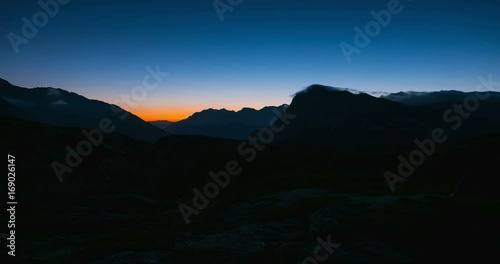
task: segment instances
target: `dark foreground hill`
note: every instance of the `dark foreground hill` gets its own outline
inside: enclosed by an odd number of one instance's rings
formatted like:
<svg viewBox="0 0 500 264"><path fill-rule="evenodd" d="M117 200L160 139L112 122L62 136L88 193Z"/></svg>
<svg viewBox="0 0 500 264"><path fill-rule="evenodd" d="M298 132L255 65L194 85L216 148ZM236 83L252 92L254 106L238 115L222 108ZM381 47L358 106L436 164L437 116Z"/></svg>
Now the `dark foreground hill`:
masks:
<svg viewBox="0 0 500 264"><path fill-rule="evenodd" d="M500 219L500 207L494 172L500 170L500 137L494 135L461 142L441 145L431 157L391 193L383 176L386 170L397 170L399 154L405 156L413 149L394 146L354 147L348 151L294 143L266 144L264 149L258 150L253 160L237 151L241 141L194 136L166 136L154 145L112 132L59 183L51 167L53 161L65 162L66 145L73 146L85 138L79 129L59 127L8 117L0 117L0 124L10 132L0 139L1 152L16 156L16 189L19 194L19 209L16 213L17 229L17 258L23 262L50 263L296 263L313 256L319 240L335 242L330 249L321 248L321 254L329 257L324 263L366 263L370 262L397 263L412 263L432 260L455 261L474 261L478 256L494 258L500 242L497 224ZM204 192L206 184L215 182L208 173L224 171L229 161L237 161L243 170L232 177L225 188L219 187L219 194L211 197L207 206L190 216L191 223L187 225L179 209L181 202L193 207L193 187ZM3 213L0 220L7 221L7 215Z"/></svg>

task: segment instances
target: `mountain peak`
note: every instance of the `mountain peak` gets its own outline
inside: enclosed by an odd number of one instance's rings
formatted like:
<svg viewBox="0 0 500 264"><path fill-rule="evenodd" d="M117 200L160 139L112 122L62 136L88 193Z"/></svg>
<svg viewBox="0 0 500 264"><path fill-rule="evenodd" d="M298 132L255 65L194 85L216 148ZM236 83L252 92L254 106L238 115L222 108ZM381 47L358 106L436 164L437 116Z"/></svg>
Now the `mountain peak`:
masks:
<svg viewBox="0 0 500 264"><path fill-rule="evenodd" d="M307 87L303 90L296 93L295 96L302 94L319 94L317 95L324 94L334 92L348 92L348 89L345 89L337 87L327 86L319 84L314 84Z"/></svg>

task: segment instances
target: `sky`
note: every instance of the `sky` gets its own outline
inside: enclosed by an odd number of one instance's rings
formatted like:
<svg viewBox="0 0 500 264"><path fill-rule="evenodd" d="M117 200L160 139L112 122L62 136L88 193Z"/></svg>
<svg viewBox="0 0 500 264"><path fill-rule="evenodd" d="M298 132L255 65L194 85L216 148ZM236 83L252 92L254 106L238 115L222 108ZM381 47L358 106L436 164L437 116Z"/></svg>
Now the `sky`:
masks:
<svg viewBox="0 0 500 264"><path fill-rule="evenodd" d="M499 1L403 0L344 1L340 0L280 0L270 1L248 0L161 0L143 1L121 0L59 0L58 11L48 15L45 25L40 12L47 12L35 1L14 1L0 0L0 77L16 85L26 87L55 87L78 93L86 97L116 103L146 120L167 120L176 121L207 108L239 110L244 107L261 108L268 105L279 105L290 102L293 94L312 84L319 84L354 89L371 93L382 92L452 90L473 91L477 85L479 76L500 76L500 5ZM147 66L169 73L167 77L135 104L127 104L120 99L124 95L130 95L148 73ZM376 23L371 11L388 13L396 2L399 12L391 13L391 21L372 34L368 45L356 47L354 27L359 27L364 34L367 23ZM39 20L37 33L34 37L22 33L26 21L33 23L34 16ZM359 53L352 53L348 63L340 43L351 45ZM229 9L220 14L224 6ZM57 0L40 0L44 3ZM218 14L214 1L220 9Z"/></svg>

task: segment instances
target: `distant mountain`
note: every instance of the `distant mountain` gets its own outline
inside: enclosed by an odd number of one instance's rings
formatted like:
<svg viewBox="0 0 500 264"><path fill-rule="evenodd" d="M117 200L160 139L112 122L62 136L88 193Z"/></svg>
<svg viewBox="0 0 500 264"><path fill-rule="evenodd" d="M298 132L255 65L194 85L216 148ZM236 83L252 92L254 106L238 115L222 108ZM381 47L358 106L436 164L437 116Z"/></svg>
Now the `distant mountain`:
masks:
<svg viewBox="0 0 500 264"><path fill-rule="evenodd" d="M163 130L166 130L173 122L166 120L158 120L156 121L149 121L149 123L154 125L158 127Z"/></svg>
<svg viewBox="0 0 500 264"><path fill-rule="evenodd" d="M459 102L463 102L467 96L474 95L476 92L464 92L451 90L449 91L425 92L406 92L392 93L381 97L389 100L413 106L432 105L447 103L445 104L451 104ZM486 101L495 102L500 102L500 93L496 92L478 92L481 94L488 94L492 96Z"/></svg>
<svg viewBox="0 0 500 264"><path fill-rule="evenodd" d="M258 110L251 108L244 108L239 111L232 111L224 109L217 110L213 109L204 110L200 112L195 113L188 118L171 124L164 129L173 134L198 135L221 138L234 139L244 139L255 130L263 128L267 126L271 123L286 109L287 105L279 106L268 106Z"/></svg>
<svg viewBox="0 0 500 264"><path fill-rule="evenodd" d="M435 116L426 111L381 98L377 98L366 94L353 94L347 91L331 87L319 85L313 85L296 94L287 112L297 116L290 123L283 132L278 133L276 139L283 141L294 141L304 143L310 143L318 145L344 145L349 146L379 144L412 144L416 136L427 135L438 121L439 116Z"/></svg>
<svg viewBox="0 0 500 264"><path fill-rule="evenodd" d="M0 78L0 93L2 113L10 116L27 118L44 123L57 126L72 127L78 127L90 129L99 127L100 121L108 117L116 128L115 131L137 139L153 142L168 134L164 131L144 121L138 117L116 106L101 101L88 99L80 95L60 89L52 88L35 88L29 89L16 86Z"/></svg>
<svg viewBox="0 0 500 264"><path fill-rule="evenodd" d="M480 136L485 134L500 133L500 92L478 92L444 91L437 92L402 92L385 96L386 99L402 103L407 105L434 112L442 117L447 111L452 110L454 111L454 107L466 104L473 106L473 111L469 111L463 105L461 108L469 117L465 119L464 126L461 126L460 130L455 133L462 136L462 138L471 138ZM469 100L470 98L475 99L477 94L486 100L477 100L478 104L475 109L473 105L473 100Z"/></svg>

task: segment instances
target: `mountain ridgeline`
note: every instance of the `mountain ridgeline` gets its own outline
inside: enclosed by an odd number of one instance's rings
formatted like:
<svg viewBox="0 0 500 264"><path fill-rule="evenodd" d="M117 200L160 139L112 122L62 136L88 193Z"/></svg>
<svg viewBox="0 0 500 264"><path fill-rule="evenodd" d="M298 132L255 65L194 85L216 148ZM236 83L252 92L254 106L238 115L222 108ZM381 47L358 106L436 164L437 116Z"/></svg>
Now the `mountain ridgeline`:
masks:
<svg viewBox="0 0 500 264"><path fill-rule="evenodd" d="M453 127L454 132L449 135L450 140L465 140L481 136L500 132L500 93L494 92L485 92L477 93L482 98L488 98L484 100L476 99L478 105L474 110L464 114L467 110L465 106L471 98L476 98L476 93L467 93L455 91L447 91L431 93L423 93L416 98L399 94L392 94L382 98L377 98L364 93L354 94L342 89L319 85L312 85L294 96L287 112L297 116L284 131L277 136L276 141L289 141L310 144L330 146L346 146L391 145L410 146L414 144L415 139L428 138L436 127ZM460 124L460 130L454 128Z"/></svg>
<svg viewBox="0 0 500 264"><path fill-rule="evenodd" d="M266 127L277 119L287 107L287 105L283 105L276 107L272 106L268 106L258 110L251 108L244 108L239 111L232 111L224 109L217 110L213 109L209 109L195 113L186 119L176 122L171 123L163 121L157 121L152 123L172 134L197 135L212 137L243 140L248 137L249 134L256 130Z"/></svg>
<svg viewBox="0 0 500 264"><path fill-rule="evenodd" d="M89 129L98 128L101 121L105 118L109 118L114 126L116 127L115 131L136 139L153 142L168 134L164 131L148 123L131 113L126 111L115 105L112 105L101 101L88 99L80 95L60 89L52 88L35 88L31 89L15 86L4 80L0 79L0 110L2 114L40 122L51 125L67 127L77 127Z"/></svg>
<svg viewBox="0 0 500 264"><path fill-rule="evenodd" d="M500 93L494 92L468 93L456 91L446 91L426 93L408 92L395 93L378 98L363 93L355 94L343 89L320 85L312 85L294 95L291 105L269 106L260 109L244 108L238 111L208 109L195 113L188 118L177 122L160 121L146 122L133 114L113 105L101 101L88 99L80 95L60 89L50 88L37 88L29 89L15 86L0 78L0 113L9 116L64 127L97 128L103 118L111 119L118 132L136 139L153 142L168 134L193 135L230 139L243 140L253 133L274 123L284 111L297 117L286 128L275 137L275 142L291 142L330 146L400 145L412 146L414 139L428 136L434 128L457 120L459 112L455 105L464 105L465 101L476 94L487 96L487 100L478 101L477 109L461 117L466 125L450 137L455 140L465 140L486 134L500 132Z"/></svg>

